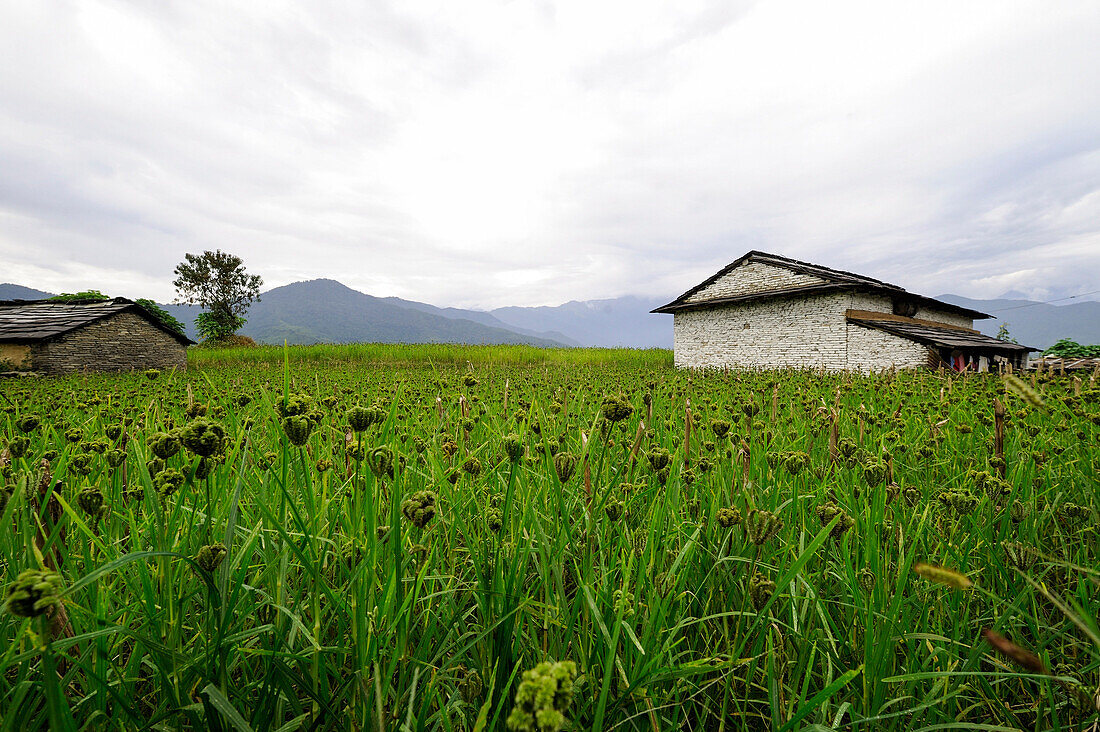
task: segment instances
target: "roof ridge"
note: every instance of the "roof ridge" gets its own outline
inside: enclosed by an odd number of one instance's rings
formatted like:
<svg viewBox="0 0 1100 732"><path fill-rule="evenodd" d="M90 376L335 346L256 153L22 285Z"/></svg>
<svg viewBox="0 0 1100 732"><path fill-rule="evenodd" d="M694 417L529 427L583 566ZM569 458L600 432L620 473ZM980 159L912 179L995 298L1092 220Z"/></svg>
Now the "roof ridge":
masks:
<svg viewBox="0 0 1100 732"><path fill-rule="evenodd" d="M0 301L0 341L11 340L37 340L55 337L102 319L121 313L131 311L150 324L186 344L194 343L182 332L178 332L171 328L143 306L127 298L118 297L107 300L90 302L52 302L47 299ZM27 323L39 326L36 328L28 328Z"/></svg>
<svg viewBox="0 0 1100 732"><path fill-rule="evenodd" d="M864 282L873 283L903 292L908 292L904 288L898 285L864 275L791 258L759 250L752 250L746 256L750 258L764 258L772 260L781 265L786 264L792 264L811 269L826 274L838 275L845 279L849 278Z"/></svg>
<svg viewBox="0 0 1100 732"><path fill-rule="evenodd" d="M651 311L655 313L668 313L688 305L688 299L712 284L734 269L748 261L758 261L820 278L840 286L865 287L883 290L896 295L903 295L925 304L932 304L947 311L966 315L974 319L983 319L993 317L988 314L908 291L903 287L867 276L828 267L754 249L749 251L700 283L691 288L670 302ZM783 292L780 290L771 290L744 296L746 300L757 296L768 297ZM694 308L705 307L710 301L705 300L689 304Z"/></svg>

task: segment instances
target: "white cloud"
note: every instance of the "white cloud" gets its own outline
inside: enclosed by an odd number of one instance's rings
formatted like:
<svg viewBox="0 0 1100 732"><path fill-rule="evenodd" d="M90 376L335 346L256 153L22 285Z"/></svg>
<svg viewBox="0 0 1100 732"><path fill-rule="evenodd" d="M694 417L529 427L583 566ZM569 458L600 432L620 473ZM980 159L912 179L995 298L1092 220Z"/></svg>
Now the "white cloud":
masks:
<svg viewBox="0 0 1100 732"><path fill-rule="evenodd" d="M933 2L907 6L872 2L618 3L548 2L403 4L316 2L134 4L90 1L8 4L0 28L0 278L44 289L135 289L168 300L172 268L186 252L218 247L238 254L271 285L329 276L366 291L448 305L548 304L631 293L676 294L752 247L862 272L929 294L999 295L998 287L1054 296L1094 290L1100 265L1100 102L1090 70L1100 67L1100 11L1093 2Z"/></svg>

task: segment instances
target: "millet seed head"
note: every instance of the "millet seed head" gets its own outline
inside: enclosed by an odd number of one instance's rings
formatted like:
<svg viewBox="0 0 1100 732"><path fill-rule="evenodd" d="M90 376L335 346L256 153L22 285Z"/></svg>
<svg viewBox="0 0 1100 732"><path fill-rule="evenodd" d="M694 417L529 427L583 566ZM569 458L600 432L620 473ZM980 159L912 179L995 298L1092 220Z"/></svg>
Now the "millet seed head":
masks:
<svg viewBox="0 0 1100 732"><path fill-rule="evenodd" d="M482 694L484 687L483 681L477 670L472 669L468 669L464 666L460 666L457 686L464 700L468 704L473 704Z"/></svg>
<svg viewBox="0 0 1100 732"><path fill-rule="evenodd" d="M309 418L299 415L290 415L283 419L282 425L289 441L294 445L300 447L307 443L311 434L314 424Z"/></svg>
<svg viewBox="0 0 1100 732"><path fill-rule="evenodd" d="M725 507L719 509L716 515L716 519L719 525L725 529L729 529L740 524L742 520L741 512L735 507Z"/></svg>
<svg viewBox="0 0 1100 732"><path fill-rule="evenodd" d="M463 472L474 478L478 477L482 471L482 465L479 459L473 456L468 456L463 462L460 467Z"/></svg>
<svg viewBox="0 0 1100 732"><path fill-rule="evenodd" d="M783 527L783 523L776 514L766 511L754 509L749 512L745 520L745 527L751 542L757 546L761 546L778 534Z"/></svg>
<svg viewBox="0 0 1100 732"><path fill-rule="evenodd" d="M533 669L525 672L515 694L514 706L506 722L507 728L513 732L559 732L565 724L565 714L573 699L576 665L570 661L540 663Z"/></svg>
<svg viewBox="0 0 1100 732"><path fill-rule="evenodd" d="M422 490L414 493L404 500L402 507L402 515L420 529L424 529L436 514L436 494L430 491Z"/></svg>
<svg viewBox="0 0 1100 732"><path fill-rule="evenodd" d="M669 466L671 459L671 454L667 449L661 448L654 448L648 453L647 458L651 469L655 472L659 472Z"/></svg>
<svg viewBox="0 0 1100 732"><path fill-rule="evenodd" d="M614 423L628 419L633 413L634 409L625 394L604 396L601 406L601 413L604 419L609 422Z"/></svg>
<svg viewBox="0 0 1100 732"><path fill-rule="evenodd" d="M29 415L24 415L16 421L16 425L20 432L26 434L32 432L38 428L40 424L40 418L36 415L31 414Z"/></svg>
<svg viewBox="0 0 1100 732"><path fill-rule="evenodd" d="M1020 542L1008 541L1003 541L1001 544L1002 550L1009 565L1021 571L1028 571L1033 567L1039 557L1036 551L1031 547Z"/></svg>
<svg viewBox="0 0 1100 732"><path fill-rule="evenodd" d="M783 462L784 468L792 475L797 475L803 470L810 466L810 459L809 454L799 451L787 453Z"/></svg>
<svg viewBox="0 0 1100 732"><path fill-rule="evenodd" d="M571 453L565 452L558 452L554 457L554 465L557 476L562 483L568 482L575 472L577 463L577 457Z"/></svg>
<svg viewBox="0 0 1100 732"><path fill-rule="evenodd" d="M854 526L855 522L847 513L834 502L830 501L818 506L815 511L822 526L826 526L836 517L840 517L836 524L830 532L830 536L834 539L839 539L847 531Z"/></svg>
<svg viewBox="0 0 1100 732"><path fill-rule="evenodd" d="M963 574L950 569L924 563L915 563L912 568L914 572L924 579L956 589L969 589L973 583Z"/></svg>
<svg viewBox="0 0 1100 732"><path fill-rule="evenodd" d="M106 513L107 509L103 492L97 486L87 486L80 491L77 495L77 504L79 508L91 517L98 520L102 515Z"/></svg>
<svg viewBox="0 0 1100 732"><path fill-rule="evenodd" d="M30 441L26 436L18 435L11 438L8 444L8 449L10 457L14 459L22 458L29 451Z"/></svg>
<svg viewBox="0 0 1100 732"><path fill-rule="evenodd" d="M93 453L78 453L71 456L69 460L68 467L70 472L80 475L88 475L91 471L91 466L93 458Z"/></svg>
<svg viewBox="0 0 1100 732"><path fill-rule="evenodd" d="M393 478L394 474L395 456L393 450L387 446L379 446L370 451L366 456L366 461L369 468L376 478L388 477Z"/></svg>
<svg viewBox="0 0 1100 732"><path fill-rule="evenodd" d="M869 486L875 487L883 483L887 476L887 468L886 464L880 461L869 461L863 465L863 475L864 479Z"/></svg>
<svg viewBox="0 0 1100 732"><path fill-rule="evenodd" d="M518 434L513 433L504 437L503 442L503 446L504 452L510 461L514 462L519 460L522 456L524 451L524 447L522 439Z"/></svg>
<svg viewBox="0 0 1100 732"><path fill-rule="evenodd" d="M214 544L202 546L195 557L195 562L205 571L212 574L221 564L227 554L227 549L223 543L219 542Z"/></svg>
<svg viewBox="0 0 1100 732"><path fill-rule="evenodd" d="M749 587L750 598L754 608L758 611L762 610L767 603L771 599L777 588L776 583L757 571L750 580Z"/></svg>
<svg viewBox="0 0 1100 732"><path fill-rule="evenodd" d="M209 457L223 453L226 447L226 434L224 429L220 424L204 418L200 418L188 423L182 430L180 435L183 446L196 455L202 457Z"/></svg>
<svg viewBox="0 0 1100 732"><path fill-rule="evenodd" d="M31 618L40 616L50 609L60 604L61 578L57 573L32 569L28 569L20 573L7 589L4 610L19 617Z"/></svg>
<svg viewBox="0 0 1100 732"><path fill-rule="evenodd" d="M179 470L172 468L165 468L156 474L153 479L154 487L158 493L163 497L168 497L175 493L183 484L185 479L183 475Z"/></svg>

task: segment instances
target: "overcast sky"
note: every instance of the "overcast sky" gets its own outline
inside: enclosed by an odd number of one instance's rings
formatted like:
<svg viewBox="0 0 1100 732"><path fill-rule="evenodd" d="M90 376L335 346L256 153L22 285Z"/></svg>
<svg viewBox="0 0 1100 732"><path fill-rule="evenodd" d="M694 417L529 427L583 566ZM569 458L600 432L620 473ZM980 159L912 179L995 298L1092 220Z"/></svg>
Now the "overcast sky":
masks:
<svg viewBox="0 0 1100 732"><path fill-rule="evenodd" d="M1100 4L1096 0L864 2L455 2L78 2L0 0L0 279L50 291L95 290L170 300L172 271L185 253L218 248L238 254L268 287L325 276L370 293L465 307L550 304L631 294L676 295L752 248L871 275L928 295L950 292L984 299L1012 291L1043 301L1100 289Z"/></svg>

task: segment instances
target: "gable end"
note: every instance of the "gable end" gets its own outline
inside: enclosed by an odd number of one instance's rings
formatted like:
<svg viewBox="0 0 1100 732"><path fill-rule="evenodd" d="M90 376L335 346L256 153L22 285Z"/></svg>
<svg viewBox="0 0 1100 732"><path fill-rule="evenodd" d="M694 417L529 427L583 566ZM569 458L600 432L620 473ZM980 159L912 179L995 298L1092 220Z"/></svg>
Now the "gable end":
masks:
<svg viewBox="0 0 1100 732"><path fill-rule="evenodd" d="M671 313L747 300L830 290L851 290L884 294L897 299L894 310L900 310L899 314L918 314L922 311L935 310L970 320L992 317L987 314L909 292L899 286L864 276L753 250L736 260L674 300L651 311L655 313Z"/></svg>
<svg viewBox="0 0 1100 732"><path fill-rule="evenodd" d="M740 264L686 298L684 303L697 303L721 298L768 293L827 284L826 280L817 276L796 272L789 269L749 260Z"/></svg>

